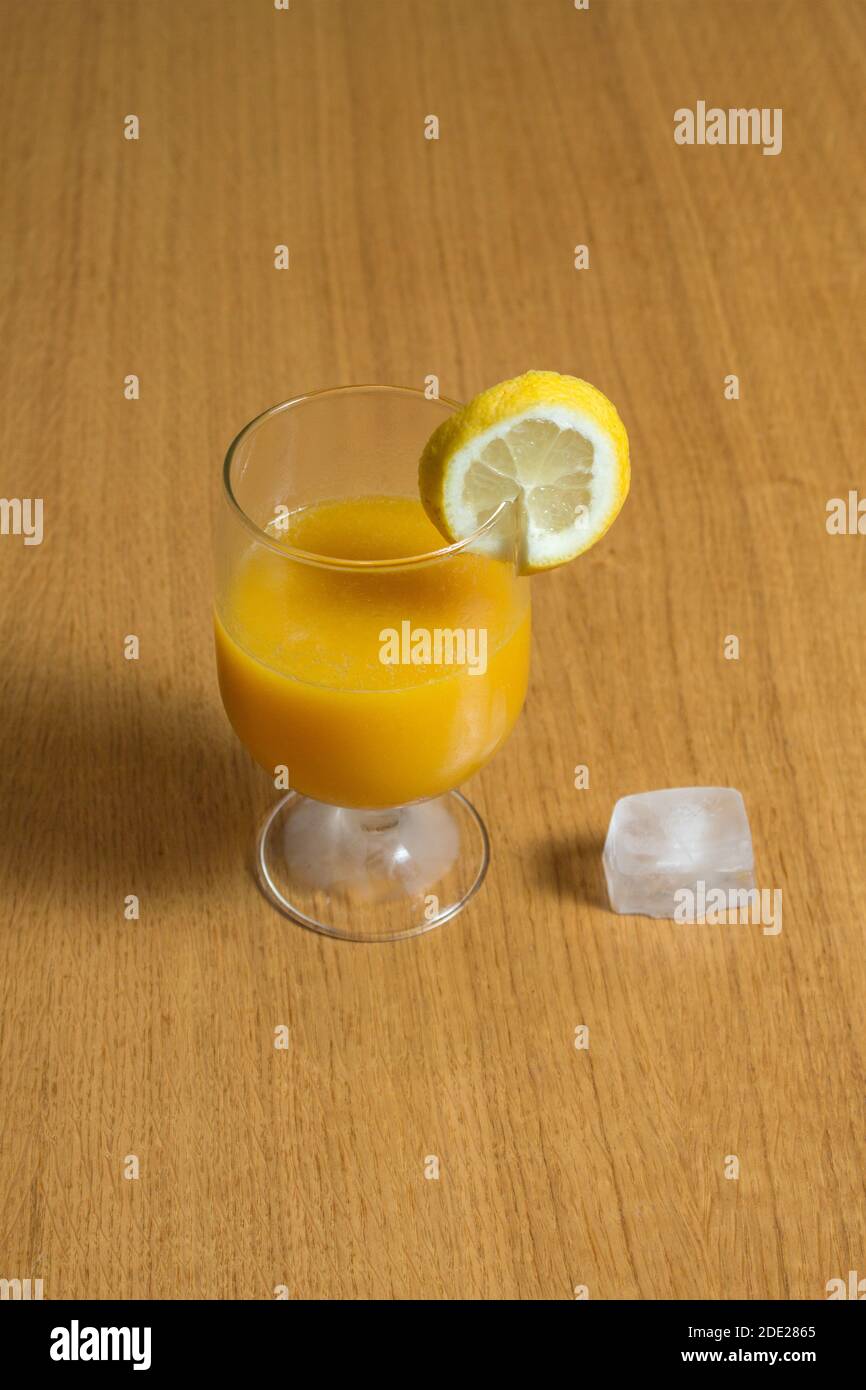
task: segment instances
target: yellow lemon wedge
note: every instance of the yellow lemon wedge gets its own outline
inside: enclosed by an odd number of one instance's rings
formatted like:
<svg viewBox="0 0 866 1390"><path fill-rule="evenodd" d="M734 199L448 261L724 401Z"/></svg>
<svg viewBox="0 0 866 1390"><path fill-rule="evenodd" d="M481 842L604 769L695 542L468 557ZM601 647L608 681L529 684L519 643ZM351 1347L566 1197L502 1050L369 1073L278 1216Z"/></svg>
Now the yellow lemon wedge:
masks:
<svg viewBox="0 0 866 1390"><path fill-rule="evenodd" d="M531 371L485 390L440 425L430 437L419 464L419 485L422 504L437 528L451 543L471 536L507 498L518 501L521 537L520 569L528 575L559 566L590 548L604 535L620 511L628 492L630 476L628 437L614 405L601 391L582 379L547 371Z"/></svg>

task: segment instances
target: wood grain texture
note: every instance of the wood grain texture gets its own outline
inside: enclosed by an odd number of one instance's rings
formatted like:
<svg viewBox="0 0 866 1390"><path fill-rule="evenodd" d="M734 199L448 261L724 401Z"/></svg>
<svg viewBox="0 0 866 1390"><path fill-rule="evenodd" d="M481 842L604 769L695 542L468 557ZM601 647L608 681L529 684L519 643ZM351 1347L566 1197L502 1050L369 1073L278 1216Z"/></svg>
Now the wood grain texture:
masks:
<svg viewBox="0 0 866 1390"><path fill-rule="evenodd" d="M562 0L295 0L283 15L266 0L3 0L1 495L44 498L44 544L0 535L0 976L0 1277L43 1277L46 1297L272 1298L275 1284L311 1298L570 1298L579 1283L594 1297L823 1297L827 1279L866 1268L866 996L863 719L865 538L826 534L826 501L864 484L863 111L866 5L850 0L594 0L584 13ZM534 584L534 665L528 706L508 747L469 787L493 833L494 861L483 894L452 924L417 941L369 948L328 941L283 923L256 892L249 870L254 822L275 793L233 738L216 693L210 629L212 510L222 452L238 426L267 405L304 389L359 380L421 384L430 372L457 398L535 365L579 373L615 399L632 435L634 491L613 532L592 555ZM741 787L751 816L760 884L784 890L784 929L691 927L611 915L598 856L614 799L629 791L693 783ZM672 113L696 103L784 108L784 151L676 146ZM126 114L140 115L140 141L121 138ZM740 661L723 660L724 635L740 636ZM292 268L274 271L273 246L286 242ZM122 659L127 633L140 636L141 660ZM126 374L140 375L141 400L123 399ZM289 1025L291 1050L274 1051L273 1028ZM576 243L590 246L590 270L572 268ZM129 893L140 895L141 921L123 920ZM573 789L575 764L590 766L590 789ZM424 1180L426 1154L440 1156L440 1181ZM438 143L422 138L429 113L442 123ZM724 399L727 374L740 376L741 399ZM590 1026L590 1050L574 1049L576 1025ZM142 1163L138 1182L122 1177L128 1153ZM740 1159L740 1181L724 1179L727 1154Z"/></svg>

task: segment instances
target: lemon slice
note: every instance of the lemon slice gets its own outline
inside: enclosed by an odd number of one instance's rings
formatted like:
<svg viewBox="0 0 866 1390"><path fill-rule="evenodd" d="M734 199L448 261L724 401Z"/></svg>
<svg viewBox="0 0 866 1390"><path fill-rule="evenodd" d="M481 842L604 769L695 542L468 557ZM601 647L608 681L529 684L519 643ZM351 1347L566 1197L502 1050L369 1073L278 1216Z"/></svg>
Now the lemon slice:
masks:
<svg viewBox="0 0 866 1390"><path fill-rule="evenodd" d="M468 537L482 525L505 499L518 499L521 536L520 569L528 574L562 565L595 544L612 524L627 497L630 474L627 433L613 404L596 388L581 379L552 372L532 371L482 392L437 428L424 449L419 468L420 496L425 509L442 534L452 542Z"/></svg>

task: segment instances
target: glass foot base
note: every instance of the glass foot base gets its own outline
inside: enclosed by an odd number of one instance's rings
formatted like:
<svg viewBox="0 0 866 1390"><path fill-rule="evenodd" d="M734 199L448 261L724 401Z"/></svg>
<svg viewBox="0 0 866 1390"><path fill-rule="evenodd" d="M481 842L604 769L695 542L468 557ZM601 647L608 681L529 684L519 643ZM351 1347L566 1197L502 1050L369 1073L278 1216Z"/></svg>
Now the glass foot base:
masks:
<svg viewBox="0 0 866 1390"><path fill-rule="evenodd" d="M489 845L485 827L477 812L461 793L453 791L441 797L395 809L369 811L338 808L290 792L270 810L261 827L257 841L256 868L261 887L272 905L297 923L330 936L369 942L395 941L429 931L455 916L481 885L489 863Z"/></svg>

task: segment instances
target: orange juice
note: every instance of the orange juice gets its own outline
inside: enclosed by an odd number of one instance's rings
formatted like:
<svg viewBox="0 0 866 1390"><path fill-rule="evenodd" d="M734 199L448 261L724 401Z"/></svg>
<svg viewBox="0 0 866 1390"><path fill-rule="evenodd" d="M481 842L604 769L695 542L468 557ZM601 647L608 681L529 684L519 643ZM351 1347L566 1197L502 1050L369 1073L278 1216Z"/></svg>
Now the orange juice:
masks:
<svg viewBox="0 0 866 1390"><path fill-rule="evenodd" d="M223 702L236 733L257 761L272 774L284 764L291 787L307 796L342 807L389 807L440 794L458 786L489 760L510 733L524 700L528 674L530 635L528 582L515 578L512 566L490 555L465 552L401 568L345 569L306 563L253 543L238 565L216 616L217 665ZM274 540L313 555L345 560L401 560L442 548L444 542L416 499L398 497L360 497L321 503L293 513Z"/></svg>

